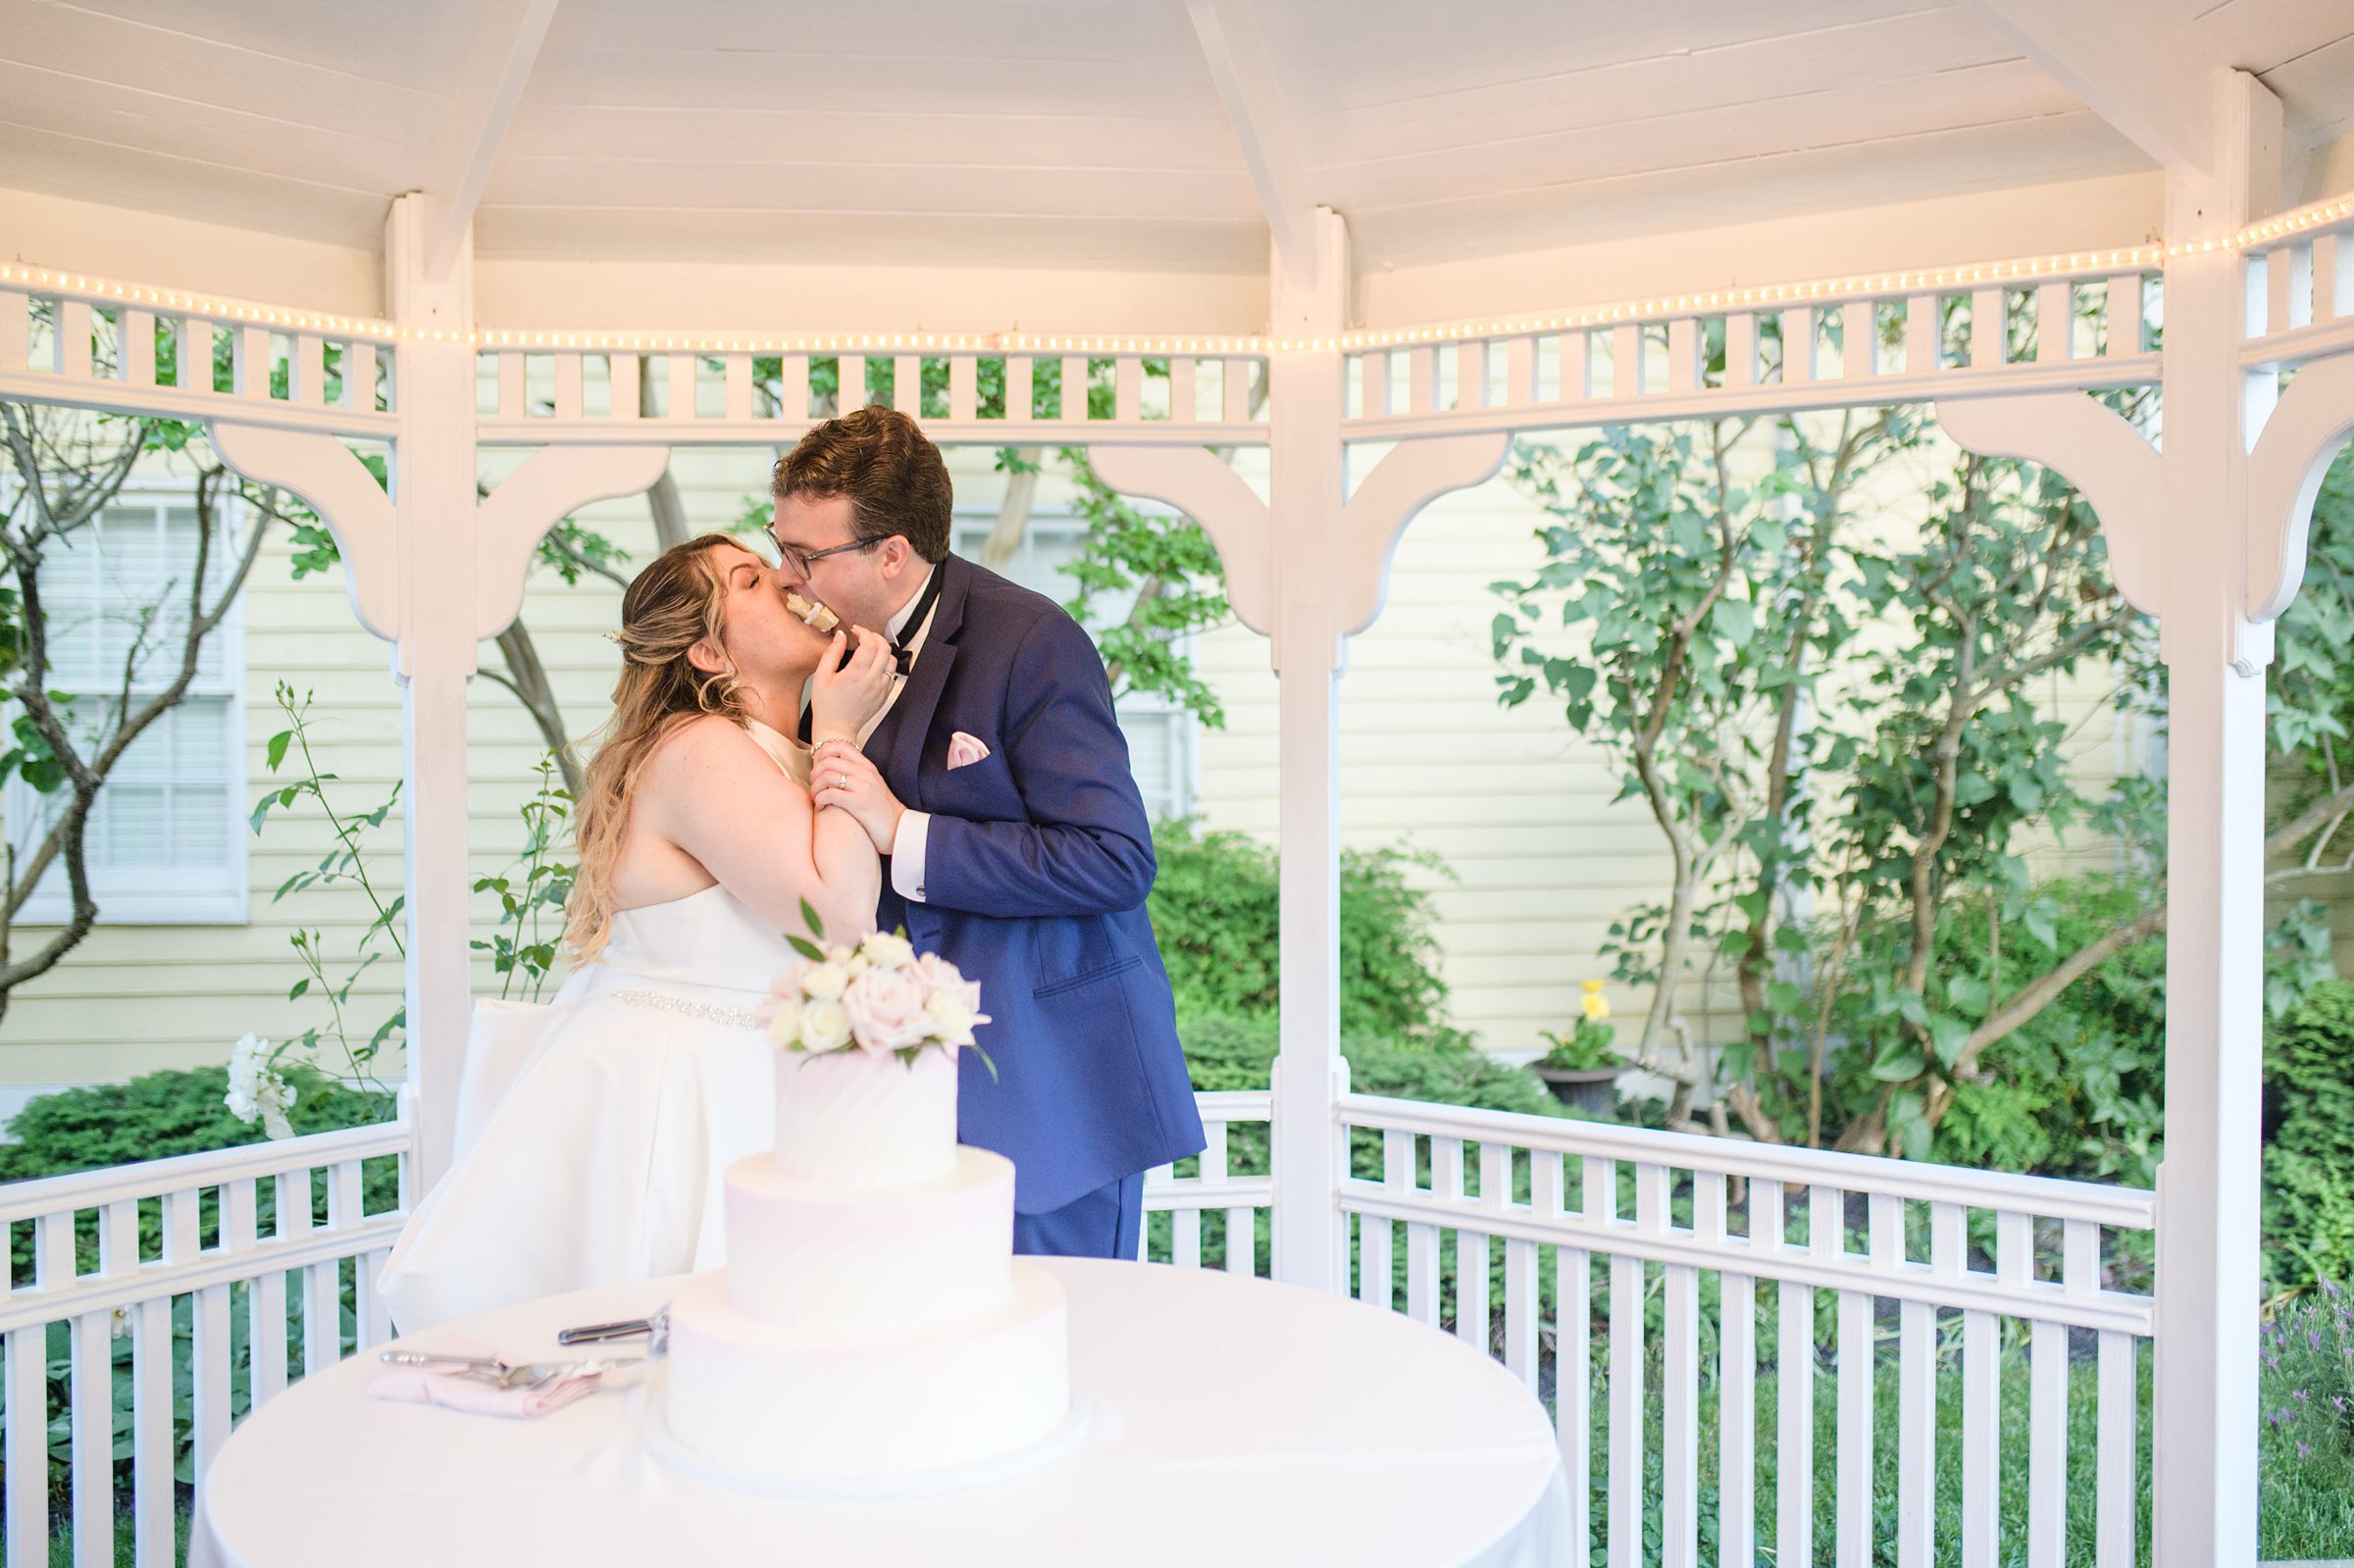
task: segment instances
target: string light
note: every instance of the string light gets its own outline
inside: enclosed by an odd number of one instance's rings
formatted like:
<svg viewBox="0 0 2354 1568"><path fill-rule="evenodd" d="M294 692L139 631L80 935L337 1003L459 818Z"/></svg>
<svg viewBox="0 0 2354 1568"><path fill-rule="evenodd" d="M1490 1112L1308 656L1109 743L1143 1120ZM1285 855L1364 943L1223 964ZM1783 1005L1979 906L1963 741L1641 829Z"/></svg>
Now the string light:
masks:
<svg viewBox="0 0 2354 1568"><path fill-rule="evenodd" d="M461 331L179 292L16 264L0 264L0 282L230 324L241 323L367 343L456 342L490 351L526 349L713 355L824 355L894 351L1080 357L1244 356L1355 353L1609 328L1777 306L1794 307L1871 303L1885 296L2108 276L2163 267L2183 256L2269 249L2302 234L2354 221L2354 193L2345 193L2250 224L2233 234L2096 251L1772 284L1754 284L1597 305L1569 311L1345 331L1333 336L1140 336L1031 333L852 332L714 336L484 328Z"/></svg>

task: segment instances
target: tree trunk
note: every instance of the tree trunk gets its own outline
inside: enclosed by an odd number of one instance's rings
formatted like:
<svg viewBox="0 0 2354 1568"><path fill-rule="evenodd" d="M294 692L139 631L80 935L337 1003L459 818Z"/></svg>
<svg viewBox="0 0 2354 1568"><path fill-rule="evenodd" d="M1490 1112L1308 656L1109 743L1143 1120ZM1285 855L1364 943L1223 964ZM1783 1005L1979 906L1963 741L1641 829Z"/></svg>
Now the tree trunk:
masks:
<svg viewBox="0 0 2354 1568"><path fill-rule="evenodd" d="M674 477L667 464L663 472L646 493L659 548L665 550L691 538L691 529ZM653 417L657 413L654 382L651 373L651 356L640 355L638 361L639 385L638 392L640 417Z"/></svg>
<svg viewBox="0 0 2354 1568"><path fill-rule="evenodd" d="M532 716L548 750L552 753L563 776L566 788L576 801L582 797L585 782L570 749L564 719L534 638L520 616L495 639L508 670L506 679L486 671L482 674L507 687Z"/></svg>
<svg viewBox="0 0 2354 1568"><path fill-rule="evenodd" d="M1020 547L1030 519L1041 478L1040 468L1044 453L1043 447L1031 446L1015 449L1016 467L1008 480L998 515L980 552L979 564L993 571L1002 571Z"/></svg>

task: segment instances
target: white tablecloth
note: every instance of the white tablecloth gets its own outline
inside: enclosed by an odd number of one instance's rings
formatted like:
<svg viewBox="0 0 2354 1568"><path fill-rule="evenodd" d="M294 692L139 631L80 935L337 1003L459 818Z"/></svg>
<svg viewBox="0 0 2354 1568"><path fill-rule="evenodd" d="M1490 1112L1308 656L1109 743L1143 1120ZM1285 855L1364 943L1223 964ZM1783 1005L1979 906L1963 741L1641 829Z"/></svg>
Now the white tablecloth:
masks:
<svg viewBox="0 0 2354 1568"><path fill-rule="evenodd" d="M1298 1289L1156 1265L1050 1260L1070 1291L1073 1382L1090 1414L1084 1441L1066 1456L983 1488L879 1502L818 1501L747 1494L692 1481L643 1451L635 1391L609 1389L537 1421L510 1422L367 1399L364 1387L381 1370L372 1353L306 1378L252 1416L228 1442L206 1481L191 1567L263 1568L567 1564L1022 1565L1383 1565L1565 1568L1569 1498L1545 1411L1506 1369L1453 1339L1390 1312ZM557 1327L637 1315L667 1298L675 1279L548 1298L448 1326L517 1358L551 1355Z"/></svg>

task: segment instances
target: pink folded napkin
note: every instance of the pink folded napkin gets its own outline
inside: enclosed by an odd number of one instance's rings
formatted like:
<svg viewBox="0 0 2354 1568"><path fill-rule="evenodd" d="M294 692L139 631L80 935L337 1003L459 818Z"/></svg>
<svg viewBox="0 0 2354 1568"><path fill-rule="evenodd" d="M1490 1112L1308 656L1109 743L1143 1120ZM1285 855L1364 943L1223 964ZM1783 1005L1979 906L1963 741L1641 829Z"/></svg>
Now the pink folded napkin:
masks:
<svg viewBox="0 0 2354 1568"><path fill-rule="evenodd" d="M593 1391L602 1377L598 1372L558 1378L535 1387L502 1388L480 1378L463 1376L454 1369L403 1367L387 1369L368 1386L369 1396L398 1402L425 1403L475 1414L511 1418L533 1418L552 1412ZM433 1347L433 1354L484 1358L495 1352L471 1340L446 1340Z"/></svg>

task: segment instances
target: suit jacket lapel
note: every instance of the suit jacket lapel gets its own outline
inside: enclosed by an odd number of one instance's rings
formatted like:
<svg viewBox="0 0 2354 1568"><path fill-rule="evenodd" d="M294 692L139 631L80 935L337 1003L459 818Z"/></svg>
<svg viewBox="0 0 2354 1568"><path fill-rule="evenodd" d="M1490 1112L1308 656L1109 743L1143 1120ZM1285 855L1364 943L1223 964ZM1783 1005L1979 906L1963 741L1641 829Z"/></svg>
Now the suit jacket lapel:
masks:
<svg viewBox="0 0 2354 1568"><path fill-rule="evenodd" d="M908 679L890 714L869 739L866 750L902 805L921 809L919 769L922 755L956 652L955 639L960 630L969 581L966 564L951 554L941 561L942 586L931 625Z"/></svg>

